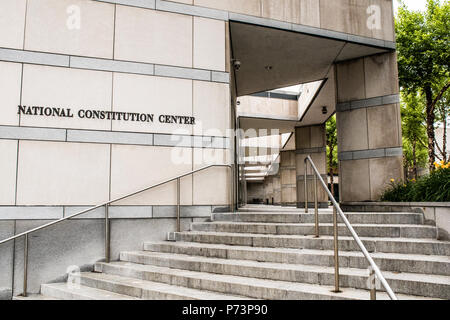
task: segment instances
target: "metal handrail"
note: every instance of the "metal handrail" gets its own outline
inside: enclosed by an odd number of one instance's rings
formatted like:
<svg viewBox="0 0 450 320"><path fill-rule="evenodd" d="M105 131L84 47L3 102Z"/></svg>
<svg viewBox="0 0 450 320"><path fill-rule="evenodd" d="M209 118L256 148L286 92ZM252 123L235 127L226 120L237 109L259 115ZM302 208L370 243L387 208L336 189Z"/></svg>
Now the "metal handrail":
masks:
<svg viewBox="0 0 450 320"><path fill-rule="evenodd" d="M315 215L315 236L319 238L319 221L318 212L317 181L318 179L326 192L333 205L333 216L334 238L335 271L335 292L339 292L339 270L338 247L337 211L361 250L366 259L370 265L370 272L369 279L371 282L371 289L370 296L372 300L376 300L375 274L380 281L391 299L392 300L398 300L396 296L382 274L359 237L346 217L322 178L317 168L309 155L305 159L304 183L305 187L305 212L308 213L307 168L307 163L309 162L313 170L314 176L314 193Z"/></svg>
<svg viewBox="0 0 450 320"><path fill-rule="evenodd" d="M150 186L117 198L108 201L90 208L81 211L71 215L48 223L21 233L0 241L0 245L16 239L22 237L25 239L24 248L24 273L23 292L23 296L27 297L27 280L28 258L28 235L32 233L43 229L86 213L105 206L105 258L106 262L110 262L110 239L109 216L109 212L108 208L111 204L133 196L165 184L177 180L177 232L180 232L180 179L182 178L213 167L226 167L232 170L232 165L226 164L215 164L206 166L175 177L171 178ZM233 195L230 191L230 206L233 206L232 199Z"/></svg>

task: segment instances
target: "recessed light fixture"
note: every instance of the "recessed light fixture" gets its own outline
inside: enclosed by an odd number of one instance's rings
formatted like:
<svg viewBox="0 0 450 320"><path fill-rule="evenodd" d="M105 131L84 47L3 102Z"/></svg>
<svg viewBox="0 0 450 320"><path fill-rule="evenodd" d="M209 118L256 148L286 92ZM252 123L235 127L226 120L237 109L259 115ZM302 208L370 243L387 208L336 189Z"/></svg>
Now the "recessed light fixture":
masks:
<svg viewBox="0 0 450 320"><path fill-rule="evenodd" d="M241 66L241 61L237 60L238 59L233 59L232 62L234 67L236 71L240 70Z"/></svg>
<svg viewBox="0 0 450 320"><path fill-rule="evenodd" d="M274 67L270 65L266 65L268 66L265 66L265 68L267 71L271 71L273 68Z"/></svg>

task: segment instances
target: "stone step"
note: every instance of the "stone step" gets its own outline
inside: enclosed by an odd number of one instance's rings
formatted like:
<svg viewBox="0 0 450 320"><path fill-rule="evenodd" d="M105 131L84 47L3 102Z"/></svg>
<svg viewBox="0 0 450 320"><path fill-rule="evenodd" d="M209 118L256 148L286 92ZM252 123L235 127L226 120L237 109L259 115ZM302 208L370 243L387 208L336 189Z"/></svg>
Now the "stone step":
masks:
<svg viewBox="0 0 450 320"><path fill-rule="evenodd" d="M45 296L60 300L132 300L135 298L125 295L119 294L112 292L98 289L87 286L81 285L75 286L75 284L61 283L53 283L49 284L41 284L41 294Z"/></svg>
<svg viewBox="0 0 450 320"><path fill-rule="evenodd" d="M175 234L178 241L246 246L257 247L280 248L332 250L333 250L333 236L321 236L318 239L313 236L289 235L271 235L259 234L200 232L183 232ZM369 252L399 253L408 254L435 255L441 255L450 256L450 242L428 239L395 238L361 237L362 241ZM353 238L346 236L339 236L339 250L346 251L360 251L360 250Z"/></svg>
<svg viewBox="0 0 450 320"><path fill-rule="evenodd" d="M144 250L149 251L207 257L227 259L246 260L250 260L264 262L269 262L326 266L334 266L334 251L330 250L297 249L281 248L262 248L243 246L234 246L188 242L149 242L144 244ZM390 271L433 274L450 276L450 257L446 256L419 255L376 252L371 254L372 257L381 270ZM351 251L339 251L339 263L340 267L359 268L364 269L368 267L368 263L361 252Z"/></svg>
<svg viewBox="0 0 450 320"><path fill-rule="evenodd" d="M236 276L191 271L125 262L120 262L106 263L100 262L95 264L95 271L110 274L127 276L132 278L158 282L197 289L217 292L234 295L245 296L254 299L277 300L367 300L370 298L369 291L360 289L346 288L340 293L333 293L334 287L314 284L296 283L283 281L269 280ZM426 297L398 294L397 297L402 300L431 299ZM384 291L377 294L377 299L384 300L390 299Z"/></svg>
<svg viewBox="0 0 450 320"><path fill-rule="evenodd" d="M251 222L287 223L315 223L315 216L313 212L309 213L300 213L296 212L290 213L269 213L265 212L261 213L256 212L250 213L245 213L240 212L236 213L217 213L213 214L213 221ZM423 214L417 213L344 213L351 224L409 224L422 225L424 222ZM333 217L332 212L320 211L319 214L319 223L333 223ZM342 219L338 215L338 221L342 223Z"/></svg>
<svg viewBox="0 0 450 320"><path fill-rule="evenodd" d="M102 273L88 272L74 276L80 278L80 283L84 286L102 290L106 290L113 293L128 296L139 299L148 300L243 300L248 298L242 296L221 294L207 291L203 291L185 287L133 278L126 276Z"/></svg>
<svg viewBox="0 0 450 320"><path fill-rule="evenodd" d="M254 223L232 222L196 222L191 224L191 230L196 231L226 232L237 233L269 234L284 235L314 235L315 231L315 227L313 223L295 224L281 223ZM395 225L387 224L383 225L379 224L352 224L353 228L360 237L389 237L396 238L400 237L405 238L425 238L436 239L437 235L436 227L421 225ZM319 231L321 235L333 235L333 225L324 223L319 225ZM344 236L349 236L350 232L344 224L339 224L338 229L338 234Z"/></svg>
<svg viewBox="0 0 450 320"><path fill-rule="evenodd" d="M238 212L264 212L268 213L273 212L300 212L298 213L304 212L304 208L298 208L293 206L291 207L284 206L260 205L261 206L241 207L238 210ZM332 208L330 207L328 208L320 209L320 211L325 211L332 212ZM309 207L309 212L313 212L314 210L313 208Z"/></svg>
<svg viewBox="0 0 450 320"><path fill-rule="evenodd" d="M186 270L248 277L255 278L332 286L334 282L334 267L329 267L299 264L273 263L244 260L224 259L154 252L138 251L140 252L121 252L120 257L121 261ZM446 276L405 273L398 274L390 272L382 272L394 292L412 295L418 295L446 299L450 299L450 277ZM367 289L368 269L361 269L340 267L340 283L342 287L362 289Z"/></svg>
<svg viewBox="0 0 450 320"><path fill-rule="evenodd" d="M41 294L28 294L27 297L20 296L16 296L12 297L12 300L57 300L56 298L45 296Z"/></svg>

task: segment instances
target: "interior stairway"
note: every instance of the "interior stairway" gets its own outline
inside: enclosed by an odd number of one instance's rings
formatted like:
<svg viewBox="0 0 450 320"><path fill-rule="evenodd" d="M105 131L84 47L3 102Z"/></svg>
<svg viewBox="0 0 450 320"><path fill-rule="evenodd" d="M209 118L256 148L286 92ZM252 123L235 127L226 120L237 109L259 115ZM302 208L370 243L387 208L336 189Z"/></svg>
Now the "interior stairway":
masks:
<svg viewBox="0 0 450 320"><path fill-rule="evenodd" d="M68 283L42 284L40 294L18 299L167 299L214 300L263 299L273 300L286 299L292 300L303 299L369 299L370 295L367 289L368 263L343 224L339 224L340 293L334 293L334 267L332 209L320 210L320 238L314 238L314 212L305 213L301 209L257 206L243 208L237 213L215 213L211 222L192 223L191 231L176 233L176 242L146 242L139 251L121 252L119 261L109 263L99 262L95 264L94 271L71 276ZM423 215L419 213L345 213L348 218L399 299L450 299L450 242L436 240L437 231L435 226L425 225ZM377 299L390 299L382 288L377 294ZM79 282L75 287L72 282Z"/></svg>

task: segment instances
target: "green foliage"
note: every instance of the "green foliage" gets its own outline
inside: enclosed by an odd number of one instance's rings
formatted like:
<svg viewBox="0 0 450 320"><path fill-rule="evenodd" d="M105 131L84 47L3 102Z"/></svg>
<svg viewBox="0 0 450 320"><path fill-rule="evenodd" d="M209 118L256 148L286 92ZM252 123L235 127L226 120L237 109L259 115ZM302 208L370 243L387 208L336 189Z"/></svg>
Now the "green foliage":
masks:
<svg viewBox="0 0 450 320"><path fill-rule="evenodd" d="M445 78L449 77L450 47L450 6L448 0L443 1L433 0L428 0L427 5L427 9L425 12L413 11L409 11L403 1L401 1L395 25L398 56L399 79L402 89L411 92L415 92L419 90L423 90L425 86L433 87L438 82Z"/></svg>
<svg viewBox="0 0 450 320"><path fill-rule="evenodd" d="M336 117L334 114L326 123L327 148L327 163L328 171L332 168L334 172L336 172L338 167L338 153L337 138L337 134ZM330 164L330 153L332 153L331 162Z"/></svg>
<svg viewBox="0 0 450 320"><path fill-rule="evenodd" d="M414 157L412 145L408 140L403 137L403 147L404 165L405 169L409 171L412 171L414 164ZM416 155L416 162L417 168L426 168L428 160L428 154L427 149L422 146L420 146L416 152L415 157Z"/></svg>
<svg viewBox="0 0 450 320"><path fill-rule="evenodd" d="M436 113L436 120L441 122L448 121L448 118L450 114L450 90L447 90L442 96L442 98L437 102L436 107L437 112ZM435 85L436 88L440 88L444 86L444 84L445 78L444 80L440 82Z"/></svg>
<svg viewBox="0 0 450 320"><path fill-rule="evenodd" d="M426 176L419 178L417 181L411 180L405 183L401 182L392 182L389 188L384 193L381 199L382 201L403 202L446 202L450 201L450 168L442 168L437 170Z"/></svg>
<svg viewBox="0 0 450 320"><path fill-rule="evenodd" d="M407 139L411 141L417 141L420 139L426 139L425 120L425 104L424 100L421 95L404 93L400 96L402 97L401 109L402 123L403 136Z"/></svg>
<svg viewBox="0 0 450 320"><path fill-rule="evenodd" d="M332 167L335 175L337 173L338 165L338 152L337 148L334 148L332 151L332 161L330 166L329 160L328 162L330 151L331 153L329 146L326 147L327 153L327 167L329 172L329 168Z"/></svg>
<svg viewBox="0 0 450 320"><path fill-rule="evenodd" d="M428 159L427 149L426 120L424 115L425 111L425 103L423 96L413 93L407 94L409 93L402 92L401 112L402 120L403 145L404 155L404 166L410 172L414 167L415 162L417 167L425 167L427 163Z"/></svg>
<svg viewBox="0 0 450 320"><path fill-rule="evenodd" d="M381 198L381 201L400 202L411 202L413 197L413 190L414 182L410 181L404 183L403 182L399 183L391 182L391 184L389 188L385 191Z"/></svg>
<svg viewBox="0 0 450 320"><path fill-rule="evenodd" d="M411 94L421 93L425 96L426 104L425 110L427 134L427 141L430 169L434 169L432 165L436 157L435 150L436 145L434 130L438 105L447 91L450 87L450 74L449 70L450 54L450 5L448 0L427 0L427 7L424 12L416 11L409 11L403 1L399 0L400 5L395 23L396 38L398 57L398 67L401 90Z"/></svg>

